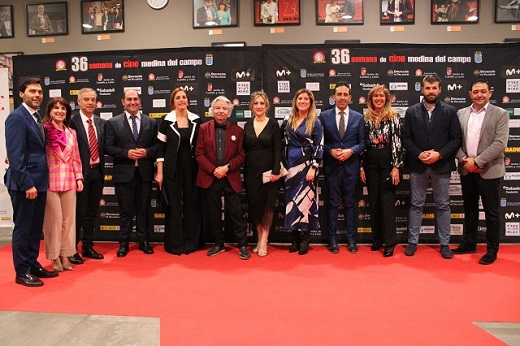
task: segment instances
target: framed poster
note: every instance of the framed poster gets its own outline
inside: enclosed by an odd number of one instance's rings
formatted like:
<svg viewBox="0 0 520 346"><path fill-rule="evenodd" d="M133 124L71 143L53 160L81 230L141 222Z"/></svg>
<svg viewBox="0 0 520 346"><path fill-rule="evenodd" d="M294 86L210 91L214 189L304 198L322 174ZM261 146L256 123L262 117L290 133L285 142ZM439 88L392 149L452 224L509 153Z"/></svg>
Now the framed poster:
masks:
<svg viewBox="0 0 520 346"><path fill-rule="evenodd" d="M479 22L479 0L431 0L431 24L474 24Z"/></svg>
<svg viewBox="0 0 520 346"><path fill-rule="evenodd" d="M30 4L26 5L26 13L27 23L26 28L27 32L27 36L45 36L64 35L68 35L68 21L67 2L54 2L56 3L34 4Z"/></svg>
<svg viewBox="0 0 520 346"><path fill-rule="evenodd" d="M13 13L13 9L12 5L0 5L0 39L5 38L10 38L14 37Z"/></svg>
<svg viewBox="0 0 520 346"><path fill-rule="evenodd" d="M415 24L415 0L380 0L380 6L381 10L380 19L380 24L384 25L387 24L393 25L398 24L398 25L411 24Z"/></svg>
<svg viewBox="0 0 520 346"><path fill-rule="evenodd" d="M193 28L229 27L238 27L238 0L193 0Z"/></svg>
<svg viewBox="0 0 520 346"><path fill-rule="evenodd" d="M316 8L316 25L361 25L364 23L363 8L363 0L315 0Z"/></svg>
<svg viewBox="0 0 520 346"><path fill-rule="evenodd" d="M257 26L292 25L300 25L300 0L254 0L254 25Z"/></svg>
<svg viewBox="0 0 520 346"><path fill-rule="evenodd" d="M13 57L18 55L22 55L24 53L20 52L16 52L14 53L0 53L0 67L9 69L8 70L9 91L9 95L13 96Z"/></svg>
<svg viewBox="0 0 520 346"><path fill-rule="evenodd" d="M520 0L495 0L495 23L520 23Z"/></svg>
<svg viewBox="0 0 520 346"><path fill-rule="evenodd" d="M124 32L124 0L114 0L112 1L81 1L82 33Z"/></svg>

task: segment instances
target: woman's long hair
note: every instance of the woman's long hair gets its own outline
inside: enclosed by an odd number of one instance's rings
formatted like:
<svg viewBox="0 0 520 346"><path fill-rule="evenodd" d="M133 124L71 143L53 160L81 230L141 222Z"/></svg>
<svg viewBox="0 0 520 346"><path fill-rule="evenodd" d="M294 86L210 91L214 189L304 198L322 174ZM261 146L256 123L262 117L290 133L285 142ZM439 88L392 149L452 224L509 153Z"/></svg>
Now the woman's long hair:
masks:
<svg viewBox="0 0 520 346"><path fill-rule="evenodd" d="M190 104L190 100L189 96L184 88L180 87L176 87L171 93L170 100L170 111L172 111L175 109L174 105L175 97L178 92L184 92L187 98L187 108Z"/></svg>
<svg viewBox="0 0 520 346"><path fill-rule="evenodd" d="M288 119L288 124L292 130L296 130L294 127L299 116L299 111L297 107L297 99L301 94L306 93L309 97L311 103L307 113L306 120L307 120L305 133L308 135L312 134L315 122L317 118L315 100L313 93L309 90L304 88L298 90L295 94L293 98L292 105L292 109L290 117Z"/></svg>
<svg viewBox="0 0 520 346"><path fill-rule="evenodd" d="M66 117L64 121L64 125L68 128L72 115L72 110L70 105L64 98L60 97L50 98L47 104L46 111L44 118L42 120L43 123L49 122L53 119L51 119L50 112L54 107L57 104L63 105L66 109Z"/></svg>
<svg viewBox="0 0 520 346"><path fill-rule="evenodd" d="M398 114L396 110L391 107L391 96L390 92L386 86L381 84L378 84L370 90L368 94L368 99L367 101L368 109L366 110L364 115L366 119L375 123L379 115L381 115L380 122L385 121L393 118ZM373 95L381 92L385 93L385 104L380 114L376 113L373 102Z"/></svg>

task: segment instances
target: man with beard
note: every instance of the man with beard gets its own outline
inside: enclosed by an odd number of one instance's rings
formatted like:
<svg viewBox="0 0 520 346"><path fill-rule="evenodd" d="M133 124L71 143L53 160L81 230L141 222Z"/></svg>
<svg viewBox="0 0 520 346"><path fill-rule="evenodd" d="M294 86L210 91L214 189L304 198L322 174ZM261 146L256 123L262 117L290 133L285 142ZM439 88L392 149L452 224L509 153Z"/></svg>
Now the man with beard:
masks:
<svg viewBox="0 0 520 346"><path fill-rule="evenodd" d="M450 216L449 186L451 171L456 170L455 155L461 146L462 136L460 124L455 108L438 100L441 92L441 79L435 75L425 77L422 81L421 90L423 97L422 101L410 107L406 110L403 128L402 143L407 152L405 166L410 172L410 180L411 198L408 222L409 236L405 255L412 256L416 253L421 226L424 205L428 188L431 184L436 210L436 221L441 248L440 249L441 256L446 259L451 259L453 255L448 245L450 237Z"/></svg>

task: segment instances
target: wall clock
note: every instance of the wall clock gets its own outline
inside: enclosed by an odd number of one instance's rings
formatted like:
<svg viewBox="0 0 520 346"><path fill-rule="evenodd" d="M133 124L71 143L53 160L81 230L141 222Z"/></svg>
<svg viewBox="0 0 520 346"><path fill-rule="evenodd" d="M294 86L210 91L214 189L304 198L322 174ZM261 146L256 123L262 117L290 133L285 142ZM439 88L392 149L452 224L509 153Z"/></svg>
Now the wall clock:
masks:
<svg viewBox="0 0 520 346"><path fill-rule="evenodd" d="M158 10L162 9L168 4L169 0L147 0L148 5L153 9Z"/></svg>

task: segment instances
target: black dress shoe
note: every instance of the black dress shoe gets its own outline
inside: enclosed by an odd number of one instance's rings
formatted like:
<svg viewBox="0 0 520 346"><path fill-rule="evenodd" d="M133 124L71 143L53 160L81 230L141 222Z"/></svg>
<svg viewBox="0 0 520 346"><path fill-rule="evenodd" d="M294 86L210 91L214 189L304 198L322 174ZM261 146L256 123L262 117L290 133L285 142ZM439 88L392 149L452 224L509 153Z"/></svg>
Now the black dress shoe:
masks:
<svg viewBox="0 0 520 346"><path fill-rule="evenodd" d="M328 249L331 253L337 254L339 251L339 249L337 243L335 239L331 239L329 242Z"/></svg>
<svg viewBox="0 0 520 346"><path fill-rule="evenodd" d="M58 276L58 272L54 271L49 271L44 268L40 266L41 267L33 267L31 268L30 273L38 278L53 278Z"/></svg>
<svg viewBox="0 0 520 346"><path fill-rule="evenodd" d="M358 249L358 247L354 239L348 239L347 244L348 251L352 253L357 253Z"/></svg>
<svg viewBox="0 0 520 346"><path fill-rule="evenodd" d="M488 265L493 264L496 260L497 256L495 253L487 252L479 261L480 264L484 265Z"/></svg>
<svg viewBox="0 0 520 346"><path fill-rule="evenodd" d="M69 257L69 261L73 264L80 265L78 264L83 264L84 262L83 260L78 253L73 254L75 255Z"/></svg>
<svg viewBox="0 0 520 346"><path fill-rule="evenodd" d="M129 247L128 243L124 242L122 243L120 243L119 248L117 252L117 257L125 257L129 251Z"/></svg>
<svg viewBox="0 0 520 346"><path fill-rule="evenodd" d="M37 277L31 274L25 274L27 275L20 276L16 276L15 281L18 284L20 284L27 287L39 287L44 285L43 281L41 280Z"/></svg>
<svg viewBox="0 0 520 346"><path fill-rule="evenodd" d="M459 245L458 247L452 250L452 253L455 254L466 254L475 253L477 252L476 247L477 246Z"/></svg>
<svg viewBox="0 0 520 346"><path fill-rule="evenodd" d="M82 252L83 257L85 257L98 260L103 259L104 259L104 256L92 248L94 247L90 247L90 248L83 249Z"/></svg>
<svg viewBox="0 0 520 346"><path fill-rule="evenodd" d="M384 257L389 257L393 256L394 250L394 246L390 247L385 247L383 254Z"/></svg>
<svg viewBox="0 0 520 346"><path fill-rule="evenodd" d="M147 240L144 240L139 242L138 249L142 251L146 254L153 254L154 252L153 248L152 248Z"/></svg>
<svg viewBox="0 0 520 346"><path fill-rule="evenodd" d="M224 245L215 245L207 252L207 256L214 256L219 254L226 251L224 250L226 250Z"/></svg>
<svg viewBox="0 0 520 346"><path fill-rule="evenodd" d="M381 243L375 242L371 245L371 251L379 251L381 249L382 245Z"/></svg>
<svg viewBox="0 0 520 346"><path fill-rule="evenodd" d="M239 255L240 259L247 260L249 260L251 256L250 255L248 248L245 246L243 246L239 248Z"/></svg>

